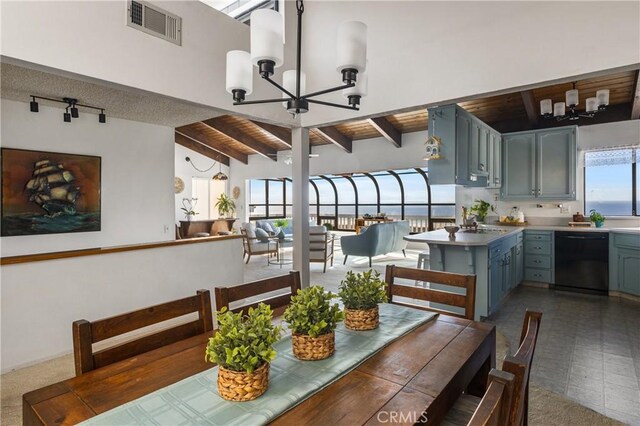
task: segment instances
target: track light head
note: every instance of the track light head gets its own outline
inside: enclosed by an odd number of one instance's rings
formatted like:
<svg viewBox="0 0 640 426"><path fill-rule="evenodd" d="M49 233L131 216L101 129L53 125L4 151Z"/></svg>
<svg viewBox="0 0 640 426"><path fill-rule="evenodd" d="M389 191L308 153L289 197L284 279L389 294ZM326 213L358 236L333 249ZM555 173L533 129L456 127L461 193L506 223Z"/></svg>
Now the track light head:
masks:
<svg viewBox="0 0 640 426"><path fill-rule="evenodd" d="M39 105L34 96L32 96L32 100L30 103L30 111L35 113L39 112Z"/></svg>
<svg viewBox="0 0 640 426"><path fill-rule="evenodd" d="M75 104L72 104L71 108L70 109L71 113L71 117L73 118L77 118L79 117L79 113L78 109Z"/></svg>
<svg viewBox="0 0 640 426"><path fill-rule="evenodd" d="M67 111L69 111L69 107L68 106L65 110L65 113L63 115L63 121L66 122L71 122L71 114Z"/></svg>
<svg viewBox="0 0 640 426"><path fill-rule="evenodd" d="M99 115L99 123L106 123L106 115L104 114L104 110L101 110L101 113Z"/></svg>

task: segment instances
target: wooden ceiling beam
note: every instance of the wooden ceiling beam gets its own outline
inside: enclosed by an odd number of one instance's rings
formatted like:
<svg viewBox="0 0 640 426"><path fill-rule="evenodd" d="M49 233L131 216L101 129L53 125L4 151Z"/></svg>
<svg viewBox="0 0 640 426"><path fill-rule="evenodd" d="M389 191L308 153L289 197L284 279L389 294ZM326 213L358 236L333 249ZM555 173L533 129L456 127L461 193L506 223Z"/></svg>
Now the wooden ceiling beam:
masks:
<svg viewBox="0 0 640 426"><path fill-rule="evenodd" d="M287 128L257 121L249 120L254 124L274 137L280 142L290 148L292 147L291 130Z"/></svg>
<svg viewBox="0 0 640 426"><path fill-rule="evenodd" d="M537 124L538 120L538 116L537 107L533 93L531 90L528 90L520 92L526 113L530 124L533 125Z"/></svg>
<svg viewBox="0 0 640 426"><path fill-rule="evenodd" d="M631 119L640 119L640 70L637 70L635 77L635 84L633 92L632 108L631 115Z"/></svg>
<svg viewBox="0 0 640 426"><path fill-rule="evenodd" d="M191 125L187 125L175 129L175 131L192 140L208 147L228 157L233 158L245 164L248 164L248 156L241 152L235 150L223 143L195 128Z"/></svg>
<svg viewBox="0 0 640 426"><path fill-rule="evenodd" d="M332 126L326 126L324 127L315 128L316 132L323 138L328 141L336 145L344 150L348 153L352 153L352 147L353 141L349 138L340 132L339 130Z"/></svg>
<svg viewBox="0 0 640 426"><path fill-rule="evenodd" d="M402 144L402 133L396 128L384 117L378 117L376 118L370 118L367 120L380 134L382 136L398 148L401 148Z"/></svg>
<svg viewBox="0 0 640 426"><path fill-rule="evenodd" d="M177 132L175 132L175 143L176 143L198 153L228 166L230 162L229 157L223 155L216 151Z"/></svg>
<svg viewBox="0 0 640 426"><path fill-rule="evenodd" d="M202 121L201 123L207 126L244 145L256 153L273 161L277 161L277 151L274 149L260 142L254 138L246 134L237 128L225 122L223 116Z"/></svg>

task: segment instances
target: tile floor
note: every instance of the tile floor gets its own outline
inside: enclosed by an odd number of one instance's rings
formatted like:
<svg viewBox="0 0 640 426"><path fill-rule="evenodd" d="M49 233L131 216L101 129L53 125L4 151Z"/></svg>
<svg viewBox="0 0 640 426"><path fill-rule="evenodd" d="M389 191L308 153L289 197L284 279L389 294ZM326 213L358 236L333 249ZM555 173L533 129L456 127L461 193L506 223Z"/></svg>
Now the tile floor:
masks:
<svg viewBox="0 0 640 426"><path fill-rule="evenodd" d="M489 321L496 324L497 328L509 338L512 349L517 347L523 315L526 309L541 310L543 314L541 329L531 374L531 382L557 393L565 395L581 404L615 419L634 425L640 425L640 303L620 299L520 286L509 297Z"/></svg>

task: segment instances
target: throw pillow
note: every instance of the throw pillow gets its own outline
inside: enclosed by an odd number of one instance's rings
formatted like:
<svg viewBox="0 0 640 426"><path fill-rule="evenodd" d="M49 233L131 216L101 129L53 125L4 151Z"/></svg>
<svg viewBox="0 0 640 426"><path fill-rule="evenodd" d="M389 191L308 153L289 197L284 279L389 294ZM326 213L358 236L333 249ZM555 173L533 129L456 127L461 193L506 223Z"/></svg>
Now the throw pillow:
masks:
<svg viewBox="0 0 640 426"><path fill-rule="evenodd" d="M280 238L280 234L282 234L284 235L281 228L279 227L275 227L274 225L273 229L273 233L272 231L271 235L276 236Z"/></svg>
<svg viewBox="0 0 640 426"><path fill-rule="evenodd" d="M269 234L265 230L257 227L255 231L256 237L260 242L268 242L269 240Z"/></svg>
<svg viewBox="0 0 640 426"><path fill-rule="evenodd" d="M271 223L267 222L263 222L262 227L267 233L272 234L274 233L274 228Z"/></svg>

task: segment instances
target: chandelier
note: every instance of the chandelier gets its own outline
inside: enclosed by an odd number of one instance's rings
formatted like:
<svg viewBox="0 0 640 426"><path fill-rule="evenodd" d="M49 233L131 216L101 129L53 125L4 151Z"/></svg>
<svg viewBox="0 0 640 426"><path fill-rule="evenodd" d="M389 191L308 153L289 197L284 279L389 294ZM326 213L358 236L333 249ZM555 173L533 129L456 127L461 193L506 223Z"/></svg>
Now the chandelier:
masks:
<svg viewBox="0 0 640 426"><path fill-rule="evenodd" d="M307 113L310 103L359 111L360 99L367 94L366 59L367 24L356 21L349 21L341 23L337 32L337 70L342 76L342 85L306 94L306 76L301 70L302 15L304 11L303 0L296 0L297 16L297 46L296 69L283 72L282 85L272 79L275 69L284 63L283 16L275 10L261 9L252 12L250 19L250 30L251 52L232 50L227 53L226 74L226 89L232 96L235 105L272 103L281 102L291 114ZM261 77L282 92L282 98L247 101L245 97L253 92L253 66L256 66ZM347 99L348 106L314 99L314 97L340 90Z"/></svg>
<svg viewBox="0 0 640 426"><path fill-rule="evenodd" d="M579 94L574 81L572 89L565 92L565 102L557 102L552 104L552 99L545 99L540 102L541 115L545 118L549 119L555 117L558 122L566 119L573 120L577 120L581 117L586 118L593 118L597 112L604 111L609 103L609 97L610 91L606 89L597 90L595 97L590 97L586 99L585 111L578 111L577 107L579 103ZM568 107L569 111L565 111Z"/></svg>

